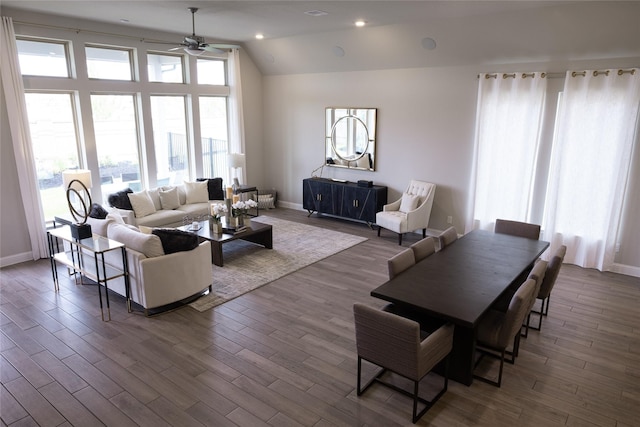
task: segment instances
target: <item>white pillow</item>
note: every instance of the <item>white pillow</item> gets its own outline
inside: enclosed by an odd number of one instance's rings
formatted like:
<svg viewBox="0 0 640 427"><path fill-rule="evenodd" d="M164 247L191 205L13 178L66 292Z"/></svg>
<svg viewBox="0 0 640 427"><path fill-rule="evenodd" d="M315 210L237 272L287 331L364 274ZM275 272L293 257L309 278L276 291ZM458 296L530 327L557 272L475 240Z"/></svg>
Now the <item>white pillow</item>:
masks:
<svg viewBox="0 0 640 427"><path fill-rule="evenodd" d="M136 193L129 193L128 196L134 211L135 217L138 218L146 216L156 212L155 206L150 196L146 190Z"/></svg>
<svg viewBox="0 0 640 427"><path fill-rule="evenodd" d="M169 210L175 209L180 206L180 202L178 192L178 190L175 186L167 190L159 190L159 196L162 209Z"/></svg>
<svg viewBox="0 0 640 427"><path fill-rule="evenodd" d="M200 181L192 182L184 181L186 196L186 204L208 202L208 185L207 181Z"/></svg>
<svg viewBox="0 0 640 427"><path fill-rule="evenodd" d="M148 258L160 256L164 255L164 250L160 238L153 234L145 234L134 228L133 229L123 224L111 223L108 227L107 233L109 238L124 244L129 249L142 253Z"/></svg>
<svg viewBox="0 0 640 427"><path fill-rule="evenodd" d="M150 190L147 190L149 195L154 203L154 207L156 211L162 209L161 203L159 195L159 190L158 188Z"/></svg>
<svg viewBox="0 0 640 427"><path fill-rule="evenodd" d="M418 205L419 197L418 195L412 195L405 193L403 193L400 206L399 211L404 212L409 212L416 209Z"/></svg>

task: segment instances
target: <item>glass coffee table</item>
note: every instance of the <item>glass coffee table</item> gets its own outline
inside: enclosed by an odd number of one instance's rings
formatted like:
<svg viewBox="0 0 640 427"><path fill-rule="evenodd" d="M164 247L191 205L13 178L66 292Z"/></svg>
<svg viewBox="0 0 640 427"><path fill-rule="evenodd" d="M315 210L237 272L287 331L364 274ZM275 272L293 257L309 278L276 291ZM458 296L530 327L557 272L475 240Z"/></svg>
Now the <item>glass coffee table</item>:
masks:
<svg viewBox="0 0 640 427"><path fill-rule="evenodd" d="M238 239L254 243L263 246L268 249L273 249L272 226L268 224L264 224L252 219L250 226L239 232L225 227L225 223L223 218L223 232L215 235L209 226L209 221L201 221L197 230L192 229L192 224L178 227L179 230L192 232L197 234L200 239L211 241L212 263L221 267L223 266L223 244Z"/></svg>

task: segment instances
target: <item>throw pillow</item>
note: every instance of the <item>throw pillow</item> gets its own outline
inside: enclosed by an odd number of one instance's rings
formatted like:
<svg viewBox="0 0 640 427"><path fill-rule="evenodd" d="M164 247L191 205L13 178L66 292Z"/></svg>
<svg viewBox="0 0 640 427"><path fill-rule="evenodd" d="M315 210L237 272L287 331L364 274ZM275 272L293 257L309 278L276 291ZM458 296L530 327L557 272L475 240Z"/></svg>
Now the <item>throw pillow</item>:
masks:
<svg viewBox="0 0 640 427"><path fill-rule="evenodd" d="M90 209L89 217L100 219L104 219L107 217L108 213L100 204L94 203L91 206L91 211Z"/></svg>
<svg viewBox="0 0 640 427"><path fill-rule="evenodd" d="M136 218L140 218L151 214L157 211L156 210L154 204L150 196L146 190L136 193L132 193L128 195L135 214Z"/></svg>
<svg viewBox="0 0 640 427"><path fill-rule="evenodd" d="M164 255L162 243L159 237L152 234L145 234L136 229L129 228L126 224L111 223L108 227L107 234L108 238L124 244L127 248L141 253L150 258Z"/></svg>
<svg viewBox="0 0 640 427"><path fill-rule="evenodd" d="M94 217L88 217L86 223L91 226L92 234L96 234L101 236L106 237L109 224L114 223L115 221L112 216L108 216L103 219Z"/></svg>
<svg viewBox="0 0 640 427"><path fill-rule="evenodd" d="M150 197L153 202L155 210L157 211L161 209L162 209L161 202L159 195L159 193L160 189L156 188L155 189L147 190L148 193Z"/></svg>
<svg viewBox="0 0 640 427"><path fill-rule="evenodd" d="M108 202L110 206L120 209L133 210L133 208L127 195L134 192L131 188L128 188L112 194L108 195Z"/></svg>
<svg viewBox="0 0 640 427"><path fill-rule="evenodd" d="M186 196L186 204L208 202L208 190L206 181L197 182L192 182L184 181Z"/></svg>
<svg viewBox="0 0 640 427"><path fill-rule="evenodd" d="M152 234L158 236L162 243L163 249L165 254L169 254L182 251L189 251L194 249L199 246L198 237L196 234L174 229L165 229L158 228L153 229Z"/></svg>
<svg viewBox="0 0 640 427"><path fill-rule="evenodd" d="M418 204L419 199L419 195L412 195L405 193L403 193L401 203L399 210L399 211L404 212L409 212L416 209Z"/></svg>
<svg viewBox="0 0 640 427"><path fill-rule="evenodd" d="M225 194L222 186L223 182L222 178L217 178L197 178L196 182L197 181L207 181L208 195L209 200L225 200Z"/></svg>
<svg viewBox="0 0 640 427"><path fill-rule="evenodd" d="M180 206L180 202L178 192L178 190L175 186L167 190L159 190L159 196L162 209L168 210L172 210L177 208Z"/></svg>

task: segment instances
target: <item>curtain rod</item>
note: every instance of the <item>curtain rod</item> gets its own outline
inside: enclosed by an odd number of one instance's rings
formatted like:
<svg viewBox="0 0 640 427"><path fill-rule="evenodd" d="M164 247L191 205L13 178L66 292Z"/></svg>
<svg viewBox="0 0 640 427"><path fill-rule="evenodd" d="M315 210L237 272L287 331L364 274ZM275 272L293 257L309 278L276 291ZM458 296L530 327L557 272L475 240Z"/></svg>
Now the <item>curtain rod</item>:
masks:
<svg viewBox="0 0 640 427"><path fill-rule="evenodd" d="M564 78L567 72L551 72L547 73L543 72L542 73L538 73L540 78ZM617 75L629 74L634 75L637 69L633 68L631 69L618 69ZM600 71L596 70L591 73L595 77L602 75L608 76L611 70L606 70ZM512 78L516 78L518 73L502 73L502 79ZM587 71L573 71L571 74L572 77L582 76L586 76ZM537 73L521 73L520 78L535 78ZM496 73L490 74L488 73L484 75L486 79L492 78L497 79L500 73ZM477 78L480 78L480 74L478 74Z"/></svg>
<svg viewBox="0 0 640 427"><path fill-rule="evenodd" d="M116 34L107 32L103 32L78 28L59 26L48 24L42 24L23 21L12 21L16 24L41 28L69 31L76 32L74 33L78 34L82 32L91 34L115 37L126 39L130 39L135 40L142 42L148 42L152 43L156 42L165 43L172 43L159 40L145 38L143 37L139 37L122 34Z"/></svg>

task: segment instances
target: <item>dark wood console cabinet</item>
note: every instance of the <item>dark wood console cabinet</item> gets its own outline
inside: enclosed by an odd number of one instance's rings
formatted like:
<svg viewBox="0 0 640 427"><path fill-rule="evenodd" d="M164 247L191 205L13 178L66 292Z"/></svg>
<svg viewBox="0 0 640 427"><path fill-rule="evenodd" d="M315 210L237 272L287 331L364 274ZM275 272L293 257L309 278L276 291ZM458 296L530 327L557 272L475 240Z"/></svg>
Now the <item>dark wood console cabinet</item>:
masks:
<svg viewBox="0 0 640 427"><path fill-rule="evenodd" d="M308 178L303 180L303 208L311 214L316 212L320 215L326 214L365 222L369 224L375 223L376 213L382 210L387 201L387 186L362 187L353 182L343 182L320 178Z"/></svg>

